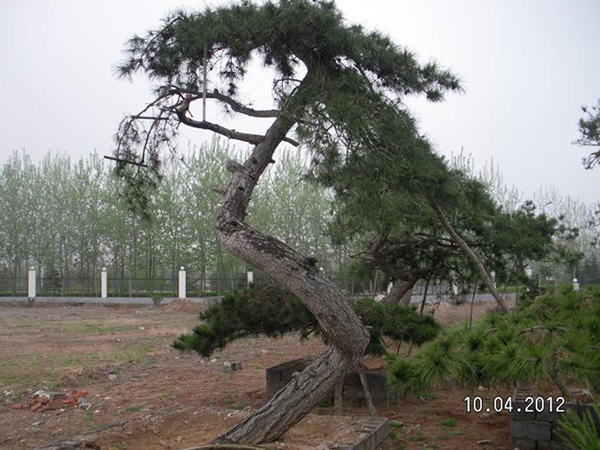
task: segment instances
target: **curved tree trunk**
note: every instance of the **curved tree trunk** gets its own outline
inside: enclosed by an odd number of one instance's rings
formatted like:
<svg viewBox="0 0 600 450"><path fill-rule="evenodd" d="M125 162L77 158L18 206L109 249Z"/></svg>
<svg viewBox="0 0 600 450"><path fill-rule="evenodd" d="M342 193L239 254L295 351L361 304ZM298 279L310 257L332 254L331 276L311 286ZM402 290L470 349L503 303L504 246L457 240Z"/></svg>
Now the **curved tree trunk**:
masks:
<svg viewBox="0 0 600 450"><path fill-rule="evenodd" d="M412 295L412 290L418 279L411 279L409 280L397 280L393 285L391 290L386 296L382 298L381 302L384 303L401 304L404 306L409 306Z"/></svg>
<svg viewBox="0 0 600 450"><path fill-rule="evenodd" d="M475 265L479 273L482 280L498 304L504 312L509 312L510 309L495 287L480 259L454 229L450 224L436 202L430 199L430 204L444 228L472 261Z"/></svg>
<svg viewBox="0 0 600 450"><path fill-rule="evenodd" d="M280 241L250 228L244 221L252 192L260 176L272 160L273 153L293 125L293 121L287 119L284 111L273 123L266 133L263 141L257 144L249 158L242 164L230 160L226 167L234 174L225 194L224 199L218 218L218 235L224 247L243 260L262 270L281 283L304 303L317 319L325 336L332 346L284 388L252 415L218 438L215 442L229 442L251 444L273 441L305 416L323 398L325 394L341 382L349 370L356 366L366 347L369 339L368 333L339 288L319 270L316 264ZM294 97L302 95L300 90Z"/></svg>

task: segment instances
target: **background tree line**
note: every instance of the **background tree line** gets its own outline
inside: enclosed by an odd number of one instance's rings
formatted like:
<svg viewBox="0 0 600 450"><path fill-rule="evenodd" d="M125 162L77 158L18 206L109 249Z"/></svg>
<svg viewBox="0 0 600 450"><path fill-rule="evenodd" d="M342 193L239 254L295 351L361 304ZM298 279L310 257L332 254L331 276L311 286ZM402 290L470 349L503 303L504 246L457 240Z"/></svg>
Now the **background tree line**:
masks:
<svg viewBox="0 0 600 450"><path fill-rule="evenodd" d="M8 294L24 287L28 267L35 266L43 289L54 293L77 292L92 294L98 291L101 267L107 267L114 288L125 294L146 291L177 288L174 280L181 265L191 274L189 291L203 292L228 290L243 285L245 271L252 269L223 249L216 235L215 222L221 196L212 189L224 185L229 176L225 168L225 162L243 151L216 141L189 150L183 162L178 159L167 160L162 168L164 179L156 191L149 211L151 219L145 220L131 212L121 194L124 188L123 181L112 174L106 161L96 153L74 162L65 154L49 153L36 165L25 152L14 152L0 170L0 207L4 212L0 217L0 291ZM353 292L374 292L388 284L385 275L351 257L360 252L360 237L334 246L327 229L332 217L332 192L320 185L302 182L310 161L301 150L283 151L258 190L250 208L249 222L254 226L282 239L301 252L316 257L319 264L347 290ZM593 208L549 188L538 191L533 198L539 211L563 220L569 227L579 229L579 236L568 247L585 255L576 268L545 261L533 263L536 272L546 279L568 281L575 274L584 283L600 282L600 254L595 237ZM496 201L509 210L514 210L524 201L519 191L504 184L501 171L492 164L476 172L472 158L461 153L451 159L451 164L485 183Z"/></svg>
<svg viewBox="0 0 600 450"><path fill-rule="evenodd" d="M122 194L124 183L112 174L106 161L96 153L78 161L71 160L68 155L48 153L38 165L25 153L14 152L0 170L0 209L5 212L0 216L0 277L5 279L0 291L9 291L26 278L28 267L35 266L45 288L55 292L66 289L63 281L77 279L82 292L98 290L101 267L107 267L110 279L123 284L122 291L136 290L136 280L175 279L182 264L192 276L193 290L202 291L232 289L249 268L223 248L216 236L216 216L222 197L212 189L225 184L230 174L225 170L225 162L242 151L215 141L190 150L184 158L166 161L162 168L164 179L155 193L149 212L150 221L131 213ZM325 233L330 199L328 192L317 186L301 182L307 162L299 151L280 152L278 163L271 167L250 208L250 221L308 254L315 255L326 270L338 271L348 257L347 249L332 247Z"/></svg>

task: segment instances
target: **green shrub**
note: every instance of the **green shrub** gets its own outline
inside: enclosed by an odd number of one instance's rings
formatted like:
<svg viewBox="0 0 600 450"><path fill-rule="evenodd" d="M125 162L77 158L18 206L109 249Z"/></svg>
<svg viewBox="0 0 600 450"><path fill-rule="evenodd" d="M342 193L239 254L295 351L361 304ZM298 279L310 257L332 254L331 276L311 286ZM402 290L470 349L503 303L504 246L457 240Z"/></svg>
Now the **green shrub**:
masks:
<svg viewBox="0 0 600 450"><path fill-rule="evenodd" d="M160 293L156 293L156 292L152 294L151 299L153 303L155 306L159 306L161 302L162 302L164 298L162 294Z"/></svg>
<svg viewBox="0 0 600 450"><path fill-rule="evenodd" d="M559 423L558 435L570 449L577 450L600 450L600 430L596 424L600 416L600 406L594 405L593 410L587 410L585 416L581 417L571 410L567 411L564 417Z"/></svg>
<svg viewBox="0 0 600 450"><path fill-rule="evenodd" d="M551 293L538 298L535 302L522 306L507 314L492 314L474 323L472 329L465 323L449 329L421 347L413 359L405 360L389 357L391 386L401 394L424 391L445 380L451 379L466 386L489 385L512 386L521 381L537 383L554 382L558 385L572 383L583 384L597 391L600 386L600 318L600 288L576 292Z"/></svg>
<svg viewBox="0 0 600 450"><path fill-rule="evenodd" d="M181 335L172 346L179 350L193 350L206 357L210 356L215 351L223 348L232 341L249 336L263 336L277 338L289 333L299 333L301 340L314 333L322 337L317 320L303 303L289 292L279 287L271 285L260 289L255 288L225 294L222 301L198 315L202 323L193 329L191 334ZM387 354L383 338L419 345L436 336L441 326L430 316L420 316L414 307L382 304L369 299L362 299L353 303L353 307L370 331L370 341L367 348L367 353L373 355Z"/></svg>
<svg viewBox="0 0 600 450"><path fill-rule="evenodd" d="M441 424L446 427L454 428L456 425L456 419L454 418L446 418L441 421Z"/></svg>

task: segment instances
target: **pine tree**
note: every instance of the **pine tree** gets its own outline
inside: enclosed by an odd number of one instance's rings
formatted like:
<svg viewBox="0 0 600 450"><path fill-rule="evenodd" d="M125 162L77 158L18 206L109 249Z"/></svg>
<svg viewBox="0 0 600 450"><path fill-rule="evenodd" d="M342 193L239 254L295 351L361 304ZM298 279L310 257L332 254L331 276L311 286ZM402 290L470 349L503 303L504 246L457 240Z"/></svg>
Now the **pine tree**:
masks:
<svg viewBox="0 0 600 450"><path fill-rule="evenodd" d="M581 146L597 147L592 152L583 162L586 169L592 169L600 160L600 99L597 106L587 107L582 107L583 112L587 115L579 120L579 129L581 136L575 143Z"/></svg>
<svg viewBox="0 0 600 450"><path fill-rule="evenodd" d="M143 188L156 186L160 179L160 148L172 146L180 125L204 129L253 145L252 153L243 163L231 161L226 166L233 176L229 185L216 187L225 196L217 221L218 234L223 246L243 260L262 270L281 283L301 300L316 318L331 348L254 414L223 435L219 440L224 442L255 443L272 441L307 414L328 391L339 383L362 355L369 341L368 333L340 290L319 269L313 259L307 258L280 241L250 227L245 221L248 205L255 187L268 165L272 163L274 150L283 142L297 144L288 134L295 127L298 138L312 147L322 156L359 154L365 151L404 153L403 142L412 139L413 120L398 104L402 96L423 92L431 101L440 100L446 91L459 89L458 79L433 64L419 65L413 55L377 32L366 32L359 26L348 26L330 1L283 0L257 6L247 1L199 13L177 12L166 18L161 28L131 39L126 50L127 58L120 68L124 77L140 70L160 83L153 101L140 114L123 120L117 136L117 172L127 180L132 205L143 209L150 203ZM264 135L241 132L204 120L193 119L189 114L190 104L203 98L215 100L239 114L274 119ZM276 71L273 95L277 109L259 111L242 104L237 98L239 84L254 56ZM424 182L434 182L414 162L413 154L408 149L404 171ZM207 91L203 78L208 70L222 82L218 89ZM132 163L150 170L133 170Z"/></svg>

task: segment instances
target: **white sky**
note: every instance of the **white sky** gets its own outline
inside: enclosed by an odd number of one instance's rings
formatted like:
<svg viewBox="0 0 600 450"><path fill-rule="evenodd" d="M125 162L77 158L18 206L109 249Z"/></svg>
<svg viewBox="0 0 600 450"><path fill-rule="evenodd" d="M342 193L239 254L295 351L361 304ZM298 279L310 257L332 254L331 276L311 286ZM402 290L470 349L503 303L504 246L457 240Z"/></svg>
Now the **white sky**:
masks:
<svg viewBox="0 0 600 450"><path fill-rule="evenodd" d="M600 169L585 171L580 161L590 150L571 145L578 136L577 121L582 115L580 106L595 104L600 95L600 29L597 24L600 13L600 3L596 0L414 0L410 1L358 0L338 0L337 4L348 20L386 33L397 43L416 53L422 63L433 59L459 74L467 92L462 95L450 95L444 103L428 103L419 99L409 99L408 103L419 120L420 126L442 154L458 153L462 147L475 158L479 167L492 160L499 164L507 184L515 185L529 197L542 186L555 186L560 193L590 203L600 201ZM120 60L125 41L134 33L143 34L170 10L184 5L190 9L225 3L217 0L208 1L106 0L99 2L75 0L0 0L0 164L5 162L12 151L24 149L37 161L49 150L66 152L77 159L96 149L100 154L111 155L113 147L112 138L123 115L136 112L151 98L148 82L140 75L131 83L115 78L114 67ZM268 97L262 75L248 80L252 100L258 105ZM184 129L184 135L199 143L208 136ZM253 123L246 122L236 129L255 132ZM215 121L217 112L211 108L208 119Z"/></svg>

